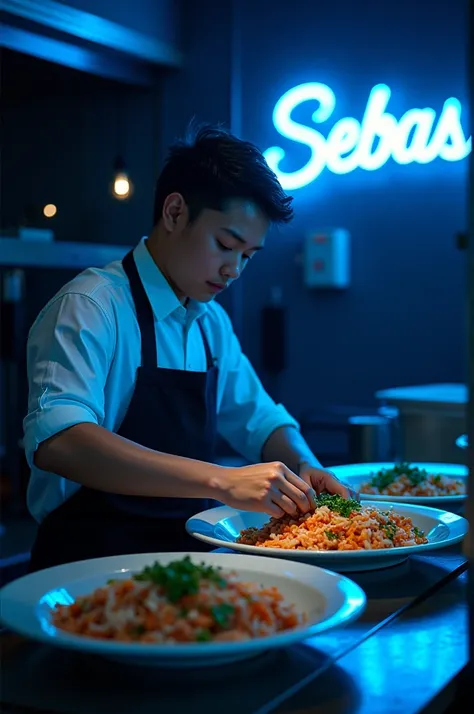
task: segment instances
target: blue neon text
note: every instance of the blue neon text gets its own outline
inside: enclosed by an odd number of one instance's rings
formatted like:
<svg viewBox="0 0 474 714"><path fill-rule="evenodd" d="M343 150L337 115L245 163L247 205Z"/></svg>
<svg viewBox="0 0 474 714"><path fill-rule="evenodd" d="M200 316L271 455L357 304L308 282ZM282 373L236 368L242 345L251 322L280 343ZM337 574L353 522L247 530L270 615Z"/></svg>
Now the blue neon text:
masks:
<svg viewBox="0 0 474 714"><path fill-rule="evenodd" d="M326 84L312 82L299 85L286 92L277 102L273 111L273 124L280 135L294 142L308 146L312 155L303 167L293 172L285 172L279 166L288 153L282 148L276 145L263 152L267 162L277 175L284 189L291 190L300 188L314 181L325 168L336 174L345 174L359 168L371 171L379 169L390 159L399 164L427 164L439 158L451 162L463 160L471 152L472 138L466 138L461 123L461 105L458 99L450 98L445 101L438 119L435 109L428 108L408 110L398 121L394 115L386 111L391 95L391 89L386 84L378 84L371 91L361 123L353 117L342 118L333 125L326 137L315 129L295 121L291 116L294 109L307 100L319 103L312 115L314 124L322 124L331 118L336 106L336 95Z"/></svg>

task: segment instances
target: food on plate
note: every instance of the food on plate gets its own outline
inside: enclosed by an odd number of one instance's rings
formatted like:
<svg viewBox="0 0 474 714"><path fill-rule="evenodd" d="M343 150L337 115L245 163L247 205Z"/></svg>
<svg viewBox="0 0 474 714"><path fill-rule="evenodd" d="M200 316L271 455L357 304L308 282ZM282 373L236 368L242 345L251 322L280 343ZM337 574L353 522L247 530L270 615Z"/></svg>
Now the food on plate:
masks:
<svg viewBox="0 0 474 714"><path fill-rule="evenodd" d="M372 474L370 480L360 485L360 493L393 496L414 496L419 497L442 496L465 495L465 483L461 480L449 477L439 473L430 473L426 470L413 466L408 463L402 462L390 468L382 469Z"/></svg>
<svg viewBox="0 0 474 714"><path fill-rule="evenodd" d="M406 546L413 546L429 542L423 532L417 528L409 517L400 515L393 511L379 510L372 506L364 506L354 499L344 499L338 495L320 494L315 511L296 517L286 515L280 518L273 518L261 528L247 528L240 533L237 542L246 545L293 550L343 551L385 549Z"/></svg>
<svg viewBox="0 0 474 714"><path fill-rule="evenodd" d="M58 605L53 614L53 625L72 634L114 641L159 644L222 642L233 642L268 636L291 629L306 622L306 615L296 612L294 606L285 602L277 587L264 587L255 583L242 582L235 572L224 573L220 568L193 563L188 556L163 566L157 562L128 579L112 580L89 595L78 597L72 605Z"/></svg>

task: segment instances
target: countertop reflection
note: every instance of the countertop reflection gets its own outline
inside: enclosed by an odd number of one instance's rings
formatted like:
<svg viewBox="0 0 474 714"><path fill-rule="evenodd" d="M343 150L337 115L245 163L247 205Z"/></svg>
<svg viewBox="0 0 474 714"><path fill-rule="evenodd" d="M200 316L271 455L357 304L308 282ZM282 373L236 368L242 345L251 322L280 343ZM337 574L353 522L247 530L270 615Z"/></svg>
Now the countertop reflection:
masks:
<svg viewBox="0 0 474 714"><path fill-rule="evenodd" d="M362 714L404 714L421 711L461 671L468 661L468 610L466 597L467 575L463 574L426 600L413 607L338 660L337 664L304 686L299 686L290 692L267 703L256 714L275 712L279 714Z"/></svg>

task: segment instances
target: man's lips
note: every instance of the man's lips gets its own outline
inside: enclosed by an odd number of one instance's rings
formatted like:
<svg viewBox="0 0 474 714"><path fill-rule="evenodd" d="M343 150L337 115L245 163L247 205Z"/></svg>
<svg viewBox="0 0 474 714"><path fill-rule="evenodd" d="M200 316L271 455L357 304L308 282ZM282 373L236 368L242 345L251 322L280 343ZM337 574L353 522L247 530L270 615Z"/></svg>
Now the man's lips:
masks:
<svg viewBox="0 0 474 714"><path fill-rule="evenodd" d="M207 283L210 287L216 291L220 291L226 288L226 284L216 283L212 283L214 282L207 281Z"/></svg>

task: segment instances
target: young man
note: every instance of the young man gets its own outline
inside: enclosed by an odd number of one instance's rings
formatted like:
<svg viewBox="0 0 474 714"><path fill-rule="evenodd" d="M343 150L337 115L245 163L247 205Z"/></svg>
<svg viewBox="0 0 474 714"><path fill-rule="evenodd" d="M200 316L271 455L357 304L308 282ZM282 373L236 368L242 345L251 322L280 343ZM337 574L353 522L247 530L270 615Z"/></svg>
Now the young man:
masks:
<svg viewBox="0 0 474 714"><path fill-rule="evenodd" d="M239 278L246 265L264 246L265 236L271 223L287 223L292 217L291 198L286 195L258 149L219 129L203 128L190 140L172 148L156 186L154 227L150 235L122 260L101 269L87 269L63 288L45 307L30 330L28 345L29 408L24 422L26 453L32 471L28 492L28 507L40 525L31 560L31 570L87 558L134 552L196 550L203 545L185 534L185 519L215 499L233 507L280 516L310 510L316 493L325 490L347 497L350 492L329 472L323 469L299 432L297 424L284 408L272 402L242 351L228 317L213 298ZM214 465L214 445L218 433L253 464L236 469Z"/></svg>

